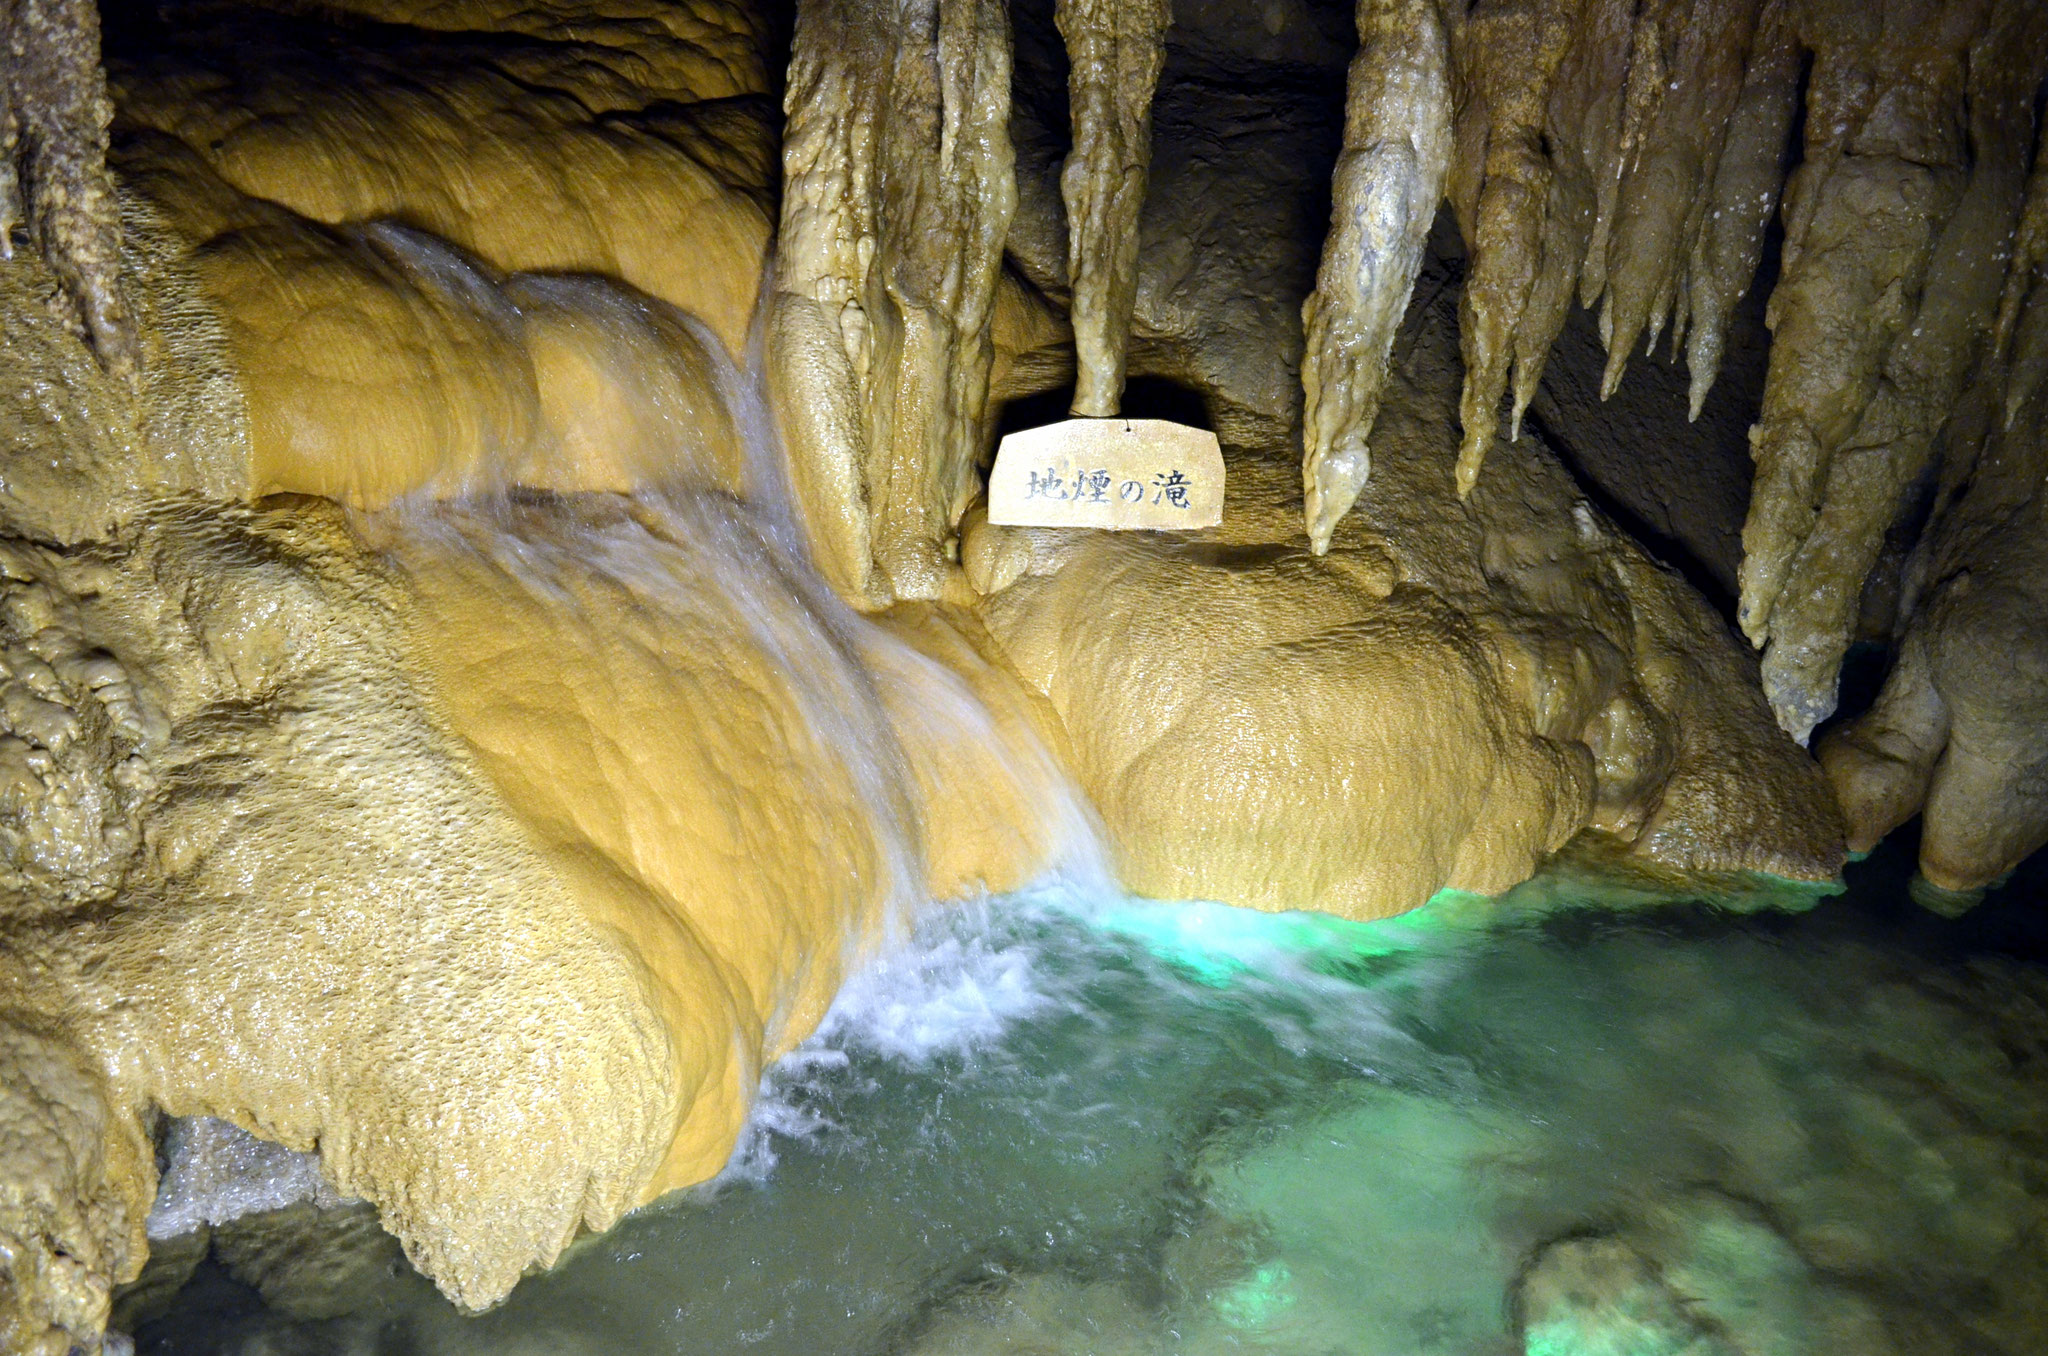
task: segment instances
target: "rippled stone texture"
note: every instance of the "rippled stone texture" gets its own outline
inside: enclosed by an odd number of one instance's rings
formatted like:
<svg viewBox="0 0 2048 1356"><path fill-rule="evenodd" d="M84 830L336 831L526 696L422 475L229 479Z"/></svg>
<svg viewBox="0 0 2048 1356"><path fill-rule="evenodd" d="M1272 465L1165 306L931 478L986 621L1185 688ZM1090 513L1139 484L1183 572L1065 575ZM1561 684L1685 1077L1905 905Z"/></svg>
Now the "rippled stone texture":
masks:
<svg viewBox="0 0 2048 1356"><path fill-rule="evenodd" d="M1639 340L1651 347L1667 329L1692 366L1692 412L1697 418L1722 359L1730 320L1763 261L1766 229L1783 196L1783 257L1770 298L1771 360L1751 443L1756 467L1740 572L1740 625L1763 653L1762 680L1780 725L1802 742L1837 709L1840 668L1853 641L1917 623L1888 613L1923 513L1932 481L1968 475L1979 433L1957 413L1982 364L2014 366L2004 409L2017 410L2043 360L2032 329L2012 342L2038 250L2038 221L2022 217L2023 187L2038 144L2037 93L2048 73L2048 12L2018 0L1741 0L1637 6L1596 0L1487 0L1443 10L1457 113L1446 186L1471 257L1461 322L1465 370L1456 484L1468 493L1494 440L1511 375L1516 430L1567 318L1571 295L1599 311L1610 395ZM1329 260L1310 311L1305 526L1319 548L1361 481L1384 352L1362 330L1339 383L1319 328L1330 314L1366 314L1357 235L1414 175L1395 170L1360 176L1352 149L1338 165ZM1378 88L1354 81L1354 95L1399 104L1379 117L1388 127L1431 128L1446 98L1428 79ZM1387 6L1361 4L1361 59L1384 82L1413 62L1373 46ZM1981 807L2017 826L2034 812L1990 798ZM1411 6L1410 28L1426 32L1438 8ZM1997 758L2023 757L2009 724ZM1986 676L2017 703L2025 685ZM1327 409L1344 412L1348 432L1325 426Z"/></svg>
<svg viewBox="0 0 2048 1356"><path fill-rule="evenodd" d="M944 596L957 523L975 490L974 467L986 441L993 316L1004 241L1016 198L1008 133L1012 48L1006 7L997 0L924 0L916 5L873 7L842 0L801 6L792 51L783 155L784 189L775 295L770 302L770 356L796 481L829 576L856 595L879 603Z"/></svg>
<svg viewBox="0 0 2048 1356"><path fill-rule="evenodd" d="M0 257L12 257L12 232L25 222L32 245L47 262L63 292L65 314L81 327L109 373L132 381L138 360L136 330L119 280L121 222L114 188L105 166L108 124L112 115L100 62L100 20L93 0L16 0L0 12Z"/></svg>
<svg viewBox="0 0 2048 1356"><path fill-rule="evenodd" d="M132 505L118 526L67 551L9 532L0 627L6 658L0 1009L7 1048L4 1236L16 1265L0 1308L24 1348L62 1350L97 1331L110 1285L133 1274L155 1173L140 1128L154 1112L220 1116L294 1149L313 1150L337 1190L367 1199L419 1267L470 1308L492 1303L581 1231L717 1170L731 1150L762 1065L815 1025L849 965L916 899L1020 882L1062 851L1060 773L1037 752L1015 685L980 662L944 617L902 621L894 636L859 621L777 546L778 519L714 482L730 444L670 478L673 500L590 494L351 518L328 500L276 495L251 508L180 494ZM44 450L62 455L65 425L43 424Z"/></svg>

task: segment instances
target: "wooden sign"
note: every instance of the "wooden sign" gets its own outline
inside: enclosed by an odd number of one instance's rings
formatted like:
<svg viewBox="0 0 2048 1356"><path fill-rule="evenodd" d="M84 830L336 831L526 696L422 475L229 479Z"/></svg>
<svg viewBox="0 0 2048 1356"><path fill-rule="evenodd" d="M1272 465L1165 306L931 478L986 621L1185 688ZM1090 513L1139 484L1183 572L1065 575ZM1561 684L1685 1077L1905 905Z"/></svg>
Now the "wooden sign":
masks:
<svg viewBox="0 0 2048 1356"><path fill-rule="evenodd" d="M989 482L989 521L997 525L1095 528L1117 530L1187 530L1218 525L1222 514L1225 469L1215 434L1161 419L1077 418L1008 435L1002 440Z"/></svg>

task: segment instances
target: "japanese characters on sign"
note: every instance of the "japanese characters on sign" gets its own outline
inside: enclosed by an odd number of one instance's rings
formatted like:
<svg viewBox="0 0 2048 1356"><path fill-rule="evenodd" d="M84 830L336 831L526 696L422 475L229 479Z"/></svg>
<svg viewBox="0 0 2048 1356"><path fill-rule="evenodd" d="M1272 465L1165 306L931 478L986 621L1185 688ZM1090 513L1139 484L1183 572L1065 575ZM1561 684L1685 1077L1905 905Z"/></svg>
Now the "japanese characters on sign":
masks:
<svg viewBox="0 0 2048 1356"><path fill-rule="evenodd" d="M1115 478L1107 469L1099 468L1075 472L1070 489L1057 469L1049 463L1044 472L1028 471L1027 499L1065 500L1072 502L1106 503ZM1188 495L1189 480L1178 467L1153 475L1150 502L1155 506L1163 503L1185 512L1193 507ZM1138 479L1125 479L1117 487L1117 497L1128 504L1145 501L1147 487Z"/></svg>
<svg viewBox="0 0 2048 1356"><path fill-rule="evenodd" d="M1076 419L1011 435L1004 440L990 478L990 522L1009 525L1096 527L1114 529L1183 530L1216 525L1221 516L1223 477L1220 449L1213 434L1163 420Z"/></svg>

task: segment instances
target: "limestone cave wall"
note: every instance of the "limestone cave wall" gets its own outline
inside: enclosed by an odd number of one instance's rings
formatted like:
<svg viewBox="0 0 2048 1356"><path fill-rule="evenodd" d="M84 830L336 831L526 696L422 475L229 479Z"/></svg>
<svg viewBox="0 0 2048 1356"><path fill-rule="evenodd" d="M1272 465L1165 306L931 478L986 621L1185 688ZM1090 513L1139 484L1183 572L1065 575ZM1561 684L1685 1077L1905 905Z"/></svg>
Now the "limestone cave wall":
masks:
<svg viewBox="0 0 2048 1356"><path fill-rule="evenodd" d="M1501 892L1567 844L1641 876L1835 878L1844 856L1920 814L1929 899L1958 906L2048 839L2048 381L2047 10L2027 0L1069 0L644 4L642 0L91 4L22 0L0 11L0 390L0 1308L0 1343L54 1353L97 1341L112 1289L140 1267L161 1117L208 1115L309 1153L461 1304L487 1306L582 1231L719 1168L766 1062L814 1026L843 976L919 907L1098 862L1133 892L1383 918L1448 889ZM1041 408L1101 416L1162 395L1221 436L1230 482L1222 525L1184 536L995 526L982 487L998 429ZM1859 641L1890 666L1868 710L1837 712L1841 664Z"/></svg>

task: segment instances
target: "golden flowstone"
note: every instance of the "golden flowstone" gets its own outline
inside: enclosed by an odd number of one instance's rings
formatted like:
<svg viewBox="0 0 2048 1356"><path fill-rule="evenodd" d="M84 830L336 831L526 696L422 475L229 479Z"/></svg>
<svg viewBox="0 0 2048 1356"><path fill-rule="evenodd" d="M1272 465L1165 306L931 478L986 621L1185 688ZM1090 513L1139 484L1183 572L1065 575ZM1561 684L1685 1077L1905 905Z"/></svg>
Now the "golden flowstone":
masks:
<svg viewBox="0 0 2048 1356"><path fill-rule="evenodd" d="M1165 420L1113 417L1073 419L1008 435L1002 441L989 482L989 521L997 525L1096 528L1119 530L1187 530L1218 525L1223 512L1224 468L1215 434Z"/></svg>

